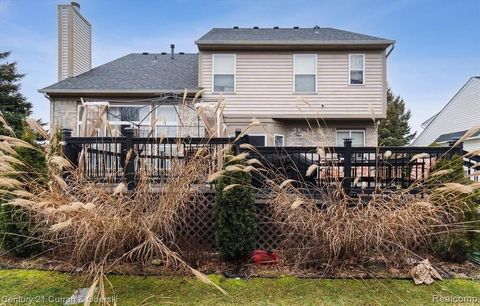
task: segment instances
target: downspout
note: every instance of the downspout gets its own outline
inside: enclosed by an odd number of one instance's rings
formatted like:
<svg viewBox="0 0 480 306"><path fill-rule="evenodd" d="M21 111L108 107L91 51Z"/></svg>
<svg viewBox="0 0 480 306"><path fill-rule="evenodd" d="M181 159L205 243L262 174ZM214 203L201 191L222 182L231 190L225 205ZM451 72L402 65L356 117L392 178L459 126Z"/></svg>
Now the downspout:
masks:
<svg viewBox="0 0 480 306"><path fill-rule="evenodd" d="M48 94L44 93L43 94L43 95L46 99L50 101L51 104L50 109L50 114L49 118L50 118L49 126L49 130L52 131L53 118L55 110L55 100L51 99Z"/></svg>
<svg viewBox="0 0 480 306"><path fill-rule="evenodd" d="M394 49L395 47L395 42L393 42L391 46L389 51L387 52L385 60L386 58L387 59ZM386 96L386 94L388 86L386 80L386 75L384 76L385 84L385 85L387 88L384 89L384 93ZM387 109L385 108L384 112L385 114L387 113ZM384 65L386 65L386 59L385 61ZM385 96L385 102L387 98ZM386 106L386 101L385 104ZM385 71L384 73L386 73ZM386 71L386 68L385 69Z"/></svg>

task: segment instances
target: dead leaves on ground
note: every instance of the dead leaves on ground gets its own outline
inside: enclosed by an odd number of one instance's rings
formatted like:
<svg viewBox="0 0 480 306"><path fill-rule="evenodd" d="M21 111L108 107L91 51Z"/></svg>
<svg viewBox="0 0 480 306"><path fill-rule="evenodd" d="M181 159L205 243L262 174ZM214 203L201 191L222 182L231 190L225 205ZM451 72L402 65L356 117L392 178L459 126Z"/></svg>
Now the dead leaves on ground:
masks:
<svg viewBox="0 0 480 306"><path fill-rule="evenodd" d="M423 283L428 285L433 283L435 278L436 279L442 280L441 276L430 263L428 259L422 261L416 266L411 269L410 274L414 281L415 285L423 284Z"/></svg>

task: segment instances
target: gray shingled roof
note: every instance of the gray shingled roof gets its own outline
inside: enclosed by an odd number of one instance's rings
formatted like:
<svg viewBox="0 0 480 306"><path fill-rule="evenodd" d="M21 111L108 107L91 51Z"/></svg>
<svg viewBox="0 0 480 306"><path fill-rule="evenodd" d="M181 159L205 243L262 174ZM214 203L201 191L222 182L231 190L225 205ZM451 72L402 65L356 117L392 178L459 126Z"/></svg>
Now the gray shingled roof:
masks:
<svg viewBox="0 0 480 306"><path fill-rule="evenodd" d="M171 59L170 54L164 55L157 53L141 54L143 53L133 53L92 69L75 77L68 78L38 91L49 93L88 92L149 92L147 93L160 92L182 91L186 88L194 92L198 87L198 58L197 54L175 54L174 59Z"/></svg>
<svg viewBox="0 0 480 306"><path fill-rule="evenodd" d="M346 31L332 28L281 28L277 29L271 28L260 28L256 29L250 28L214 28L195 42L197 45L211 44L256 44L260 43L265 44L317 44L321 45L338 44L370 44L389 45L395 41L387 39L361 34Z"/></svg>
<svg viewBox="0 0 480 306"><path fill-rule="evenodd" d="M464 130L464 131L455 132L443 134L438 137L438 138L434 141L438 143L440 142L444 142L452 140L457 138L457 139L462 137L467 131L468 130ZM470 137L473 137L480 136L480 131L479 131Z"/></svg>

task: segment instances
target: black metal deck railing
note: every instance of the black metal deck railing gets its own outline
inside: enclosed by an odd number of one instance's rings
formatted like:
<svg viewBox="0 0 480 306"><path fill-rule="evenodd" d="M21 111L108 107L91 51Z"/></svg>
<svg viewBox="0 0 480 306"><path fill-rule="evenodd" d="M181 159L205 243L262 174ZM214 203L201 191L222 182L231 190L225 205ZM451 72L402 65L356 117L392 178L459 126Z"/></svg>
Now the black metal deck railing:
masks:
<svg viewBox="0 0 480 306"><path fill-rule="evenodd" d="M252 155L269 166L266 168L273 169L278 173L282 173L284 178L291 178L306 185L321 187L342 184L346 192L354 192L373 193L377 188L386 189L405 189L410 187L416 182L419 187L422 181L430 172L435 161L444 158L448 159L455 154L460 154L462 147L351 147L351 140L345 140L345 147L326 147L321 149L314 147L259 147ZM411 192L416 192L419 188L412 188ZM306 175L310 167L310 174Z"/></svg>
<svg viewBox="0 0 480 306"><path fill-rule="evenodd" d="M237 152L249 151L249 158L257 158L267 169L266 176L288 178L305 183L303 186L325 187L342 185L346 193L371 193L378 189L408 189L415 183L420 182L427 176L435 162L442 158L448 159L455 154L464 155L462 144L446 147L352 147L351 139L345 139L344 147L257 147L252 151L241 145L250 141L248 135L222 138L157 138L133 137L133 131L127 129L122 137L71 137L71 130L64 130L64 151L67 158L77 167L81 167L86 177L93 180L104 182L114 182L125 181L130 189L135 187L137 175L141 170L154 181L163 181L171 174L172 162L186 163L200 148L208 150L209 162L212 173L222 167L222 154L227 145ZM472 156L464 159L466 174L478 173L480 157ZM254 175L254 184L263 188L265 176ZM475 180L479 180L479 176L471 176ZM416 191L415 187L411 189L412 193Z"/></svg>
<svg viewBox="0 0 480 306"><path fill-rule="evenodd" d="M466 151L463 151L462 157L463 155L464 157L464 168L467 176L472 180L478 182L480 182L480 156L478 155L473 155L473 154Z"/></svg>
<svg viewBox="0 0 480 306"><path fill-rule="evenodd" d="M166 179L170 174L173 162L184 163L200 149L207 149L209 153L211 170L217 169L222 161L216 156L224 150L226 146L233 142L233 138L177 138L167 137L163 138L141 137L133 137L133 130L125 129L122 137L71 137L71 130L64 130L63 134L64 148L65 155L75 167L81 167L85 176L90 179L101 182L110 182L114 183L122 181L127 182L130 189L134 188L137 175L140 171L144 172L154 181L158 182Z"/></svg>

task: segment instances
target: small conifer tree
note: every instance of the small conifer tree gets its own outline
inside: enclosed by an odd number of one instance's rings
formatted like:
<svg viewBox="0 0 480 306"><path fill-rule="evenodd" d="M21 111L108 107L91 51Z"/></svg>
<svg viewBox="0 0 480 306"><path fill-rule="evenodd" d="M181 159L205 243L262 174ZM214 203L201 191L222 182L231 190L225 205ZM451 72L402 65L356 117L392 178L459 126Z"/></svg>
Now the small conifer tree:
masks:
<svg viewBox="0 0 480 306"><path fill-rule="evenodd" d="M251 183L251 174L238 170L236 171L229 171L225 170L224 174L216 181L216 189L214 215L217 247L223 259L229 261L235 261L243 259L250 255L255 248L256 228L255 200ZM227 160L225 164L226 169L230 166L242 167L242 161L236 161L230 162Z"/></svg>

